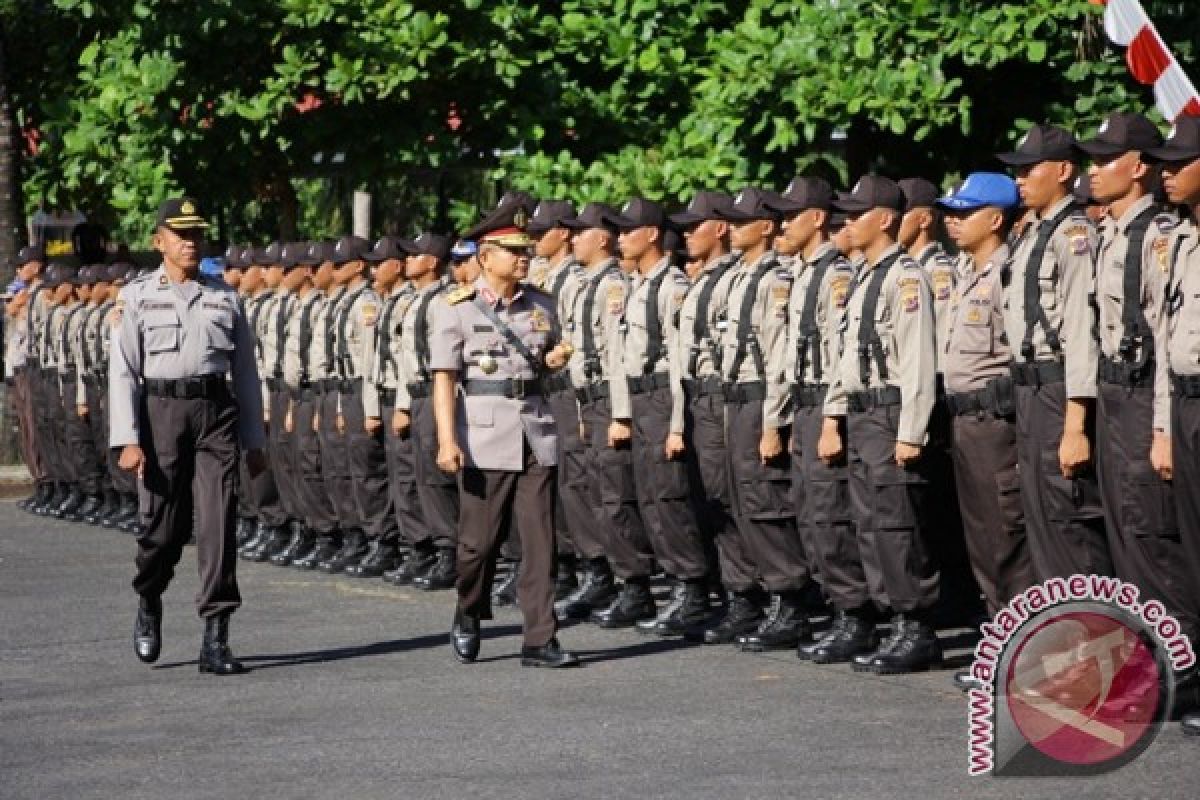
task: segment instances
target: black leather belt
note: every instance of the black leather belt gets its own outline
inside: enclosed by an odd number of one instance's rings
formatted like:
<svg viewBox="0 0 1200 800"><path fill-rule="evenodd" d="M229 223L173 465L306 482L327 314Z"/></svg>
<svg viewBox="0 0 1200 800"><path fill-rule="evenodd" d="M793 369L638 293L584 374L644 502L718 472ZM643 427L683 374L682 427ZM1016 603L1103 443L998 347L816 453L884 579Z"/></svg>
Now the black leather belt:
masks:
<svg viewBox="0 0 1200 800"><path fill-rule="evenodd" d="M902 393L898 387L884 387L862 391L847 392L847 406L850 411L863 412L876 408L900 405L902 401Z"/></svg>
<svg viewBox="0 0 1200 800"><path fill-rule="evenodd" d="M391 407L395 405L397 390L389 388L381 388L377 391L381 406Z"/></svg>
<svg viewBox="0 0 1200 800"><path fill-rule="evenodd" d="M336 378L327 378L314 382L314 384L322 393L329 394L337 394L339 382Z"/></svg>
<svg viewBox="0 0 1200 800"><path fill-rule="evenodd" d="M353 394L361 391L362 381L361 377L353 379L344 379L338 381L338 391L342 394Z"/></svg>
<svg viewBox="0 0 1200 800"><path fill-rule="evenodd" d="M1192 398L1200 397L1200 375L1178 375L1172 372L1170 376L1173 392L1177 396Z"/></svg>
<svg viewBox="0 0 1200 800"><path fill-rule="evenodd" d="M145 379L145 391L150 396L175 398L180 399L192 399L222 397L228 395L228 389L225 376L213 374L194 378L178 379Z"/></svg>
<svg viewBox="0 0 1200 800"><path fill-rule="evenodd" d="M69 370L67 371L63 371L58 373L58 375L62 381L70 382L76 379L77 372L74 370Z"/></svg>
<svg viewBox="0 0 1200 800"><path fill-rule="evenodd" d="M1012 416L1016 412L1013 391L1013 383L1010 377L1006 376L989 381L982 389L958 393L947 393L944 398L947 410L953 416L985 412L1001 418Z"/></svg>
<svg viewBox="0 0 1200 800"><path fill-rule="evenodd" d="M547 395L551 395L570 390L574 391L569 375L566 370L562 370L554 374L543 377L542 382L543 389Z"/></svg>
<svg viewBox="0 0 1200 800"><path fill-rule="evenodd" d="M1101 382L1109 384L1133 388L1153 387L1155 367L1155 362L1152 358L1144 364L1132 364L1107 358L1101 358L1099 366L1098 377Z"/></svg>
<svg viewBox="0 0 1200 800"><path fill-rule="evenodd" d="M266 378L265 383L269 391L278 392L281 388L282 383L280 379L276 377Z"/></svg>
<svg viewBox="0 0 1200 800"><path fill-rule="evenodd" d="M727 383L722 385L722 392L726 403L741 405L764 400L766 395L765 390L765 383L761 381L734 383Z"/></svg>
<svg viewBox="0 0 1200 800"><path fill-rule="evenodd" d="M101 375L86 375L82 377L83 385L94 388L100 388L104 386L106 382L105 376Z"/></svg>
<svg viewBox="0 0 1200 800"><path fill-rule="evenodd" d="M295 401L303 402L315 399L320 382L301 381L297 387L289 387L288 392L291 398Z"/></svg>
<svg viewBox="0 0 1200 800"><path fill-rule="evenodd" d="M1053 361L1014 363L1010 365L1010 374L1015 385L1020 386L1037 386L1065 381L1065 367L1061 362Z"/></svg>
<svg viewBox="0 0 1200 800"><path fill-rule="evenodd" d="M670 377L668 373L655 373L650 375L627 377L627 384L631 395L637 395L646 393L670 386Z"/></svg>
<svg viewBox="0 0 1200 800"><path fill-rule="evenodd" d="M463 385L466 396L494 396L512 399L524 399L531 396L539 396L543 394L543 387L541 381L536 378L512 378L495 380L479 379L467 379Z"/></svg>
<svg viewBox="0 0 1200 800"><path fill-rule="evenodd" d="M609 398L611 394L610 389L607 383L596 383L583 388L575 388L576 397L580 405L587 405L603 399Z"/></svg>
<svg viewBox="0 0 1200 800"><path fill-rule="evenodd" d="M793 404L797 408L810 408L823 405L828 386L821 384L797 384L792 387Z"/></svg>
<svg viewBox="0 0 1200 800"><path fill-rule="evenodd" d="M422 382L407 383L406 388L410 397L414 399L424 399L430 397L431 393L431 384Z"/></svg>
<svg viewBox="0 0 1200 800"><path fill-rule="evenodd" d="M724 389L724 385L719 375L712 375L707 377L693 380L683 380L683 386L686 394L689 398L698 397L703 397L715 395L723 395Z"/></svg>

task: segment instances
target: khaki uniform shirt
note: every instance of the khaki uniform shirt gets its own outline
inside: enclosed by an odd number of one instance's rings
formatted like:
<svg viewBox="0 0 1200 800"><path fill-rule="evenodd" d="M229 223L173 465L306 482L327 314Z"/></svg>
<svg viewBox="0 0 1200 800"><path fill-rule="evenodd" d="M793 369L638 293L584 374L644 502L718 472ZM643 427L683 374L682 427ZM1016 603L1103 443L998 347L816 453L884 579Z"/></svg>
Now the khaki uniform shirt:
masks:
<svg viewBox="0 0 1200 800"><path fill-rule="evenodd" d="M1154 354L1165 354L1155 358L1153 414L1153 429L1170 432L1170 389L1168 371L1168 334L1166 302L1170 266L1166 239L1154 233L1167 234L1174 230L1179 220L1173 215L1159 214L1151 222L1143 244L1140 294L1141 308L1153 337ZM1118 221L1107 217L1102 226L1102 243L1097 262L1096 300L1099 313L1100 350L1103 357L1120 360L1120 345L1123 334L1122 313L1124 298L1123 282L1129 242L1128 227L1139 214L1153 205L1153 197L1147 196L1136 202ZM1133 357L1140 360L1144 355L1138 347Z"/></svg>
<svg viewBox="0 0 1200 800"><path fill-rule="evenodd" d="M287 389L295 391L303 388L307 388L306 384L323 376L315 374L312 369L314 344L317 340L316 334L319 315L326 301L323 293L315 289L310 289L306 294L294 298L292 308L284 327L283 382Z"/></svg>
<svg viewBox="0 0 1200 800"><path fill-rule="evenodd" d="M728 274L727 326L721 333L721 366L725 383L739 383L764 382L763 426L767 428L780 428L790 424L790 391L786 377L788 357L788 310L793 280L791 271L780 265L774 251L769 250L752 264L742 258ZM757 270L765 265L768 270L757 286L756 294L750 306L749 339L742 362L735 367L743 301ZM761 366L755 350L761 358Z"/></svg>
<svg viewBox="0 0 1200 800"><path fill-rule="evenodd" d="M567 366L572 384L576 388L587 388L621 373L619 351L614 351L612 334L622 321L629 292L629 281L616 266L614 258L584 271L578 280L570 281L559 298L560 305L569 312L561 321L563 336L574 349ZM610 384L611 398L612 419L629 419L632 413L627 384L622 381L614 381ZM585 331L590 330L595 352L588 354L585 347ZM590 308L586 308L589 297L593 299Z"/></svg>
<svg viewBox="0 0 1200 800"><path fill-rule="evenodd" d="M337 287L327 294L324 294L319 308L314 311L314 336L309 349L310 381L336 379L336 356L334 327L333 322L339 306L346 294L345 287Z"/></svg>
<svg viewBox="0 0 1200 800"><path fill-rule="evenodd" d="M936 389L935 325L929 278L916 262L893 245L876 263L865 265L858 278L839 321L838 365L827 395L825 414L836 417L846 406L846 393L885 387L899 387L902 399L897 435L898 441L920 445L925 444L927 424L934 404ZM875 331L881 341L886 377L881 376L874 352L869 357L867 382L862 380L858 347L859 330L867 288L875 269L881 263L897 253L899 257L892 264L882 284L875 314Z"/></svg>
<svg viewBox="0 0 1200 800"><path fill-rule="evenodd" d="M251 335L254 341L254 356L256 369L260 377L259 392L263 409L269 411L269 392L265 380L270 375L271 369L265 358L266 336L264 329L266 319L270 314L270 308L275 295L273 290L263 289L245 300L245 308Z"/></svg>
<svg viewBox="0 0 1200 800"><path fill-rule="evenodd" d="M1005 325L1015 361L1022 363L1026 361L1020 350L1026 334L1025 309L1025 282L1028 269L1037 269L1041 304L1051 329L1058 333L1065 372L1065 387L1068 398L1095 398L1099 354L1091 298L1094 288L1094 256L1098 243L1093 226L1081 211L1069 215L1055 228L1040 264L1030 264L1041 222L1048 223L1074 200L1068 196L1047 211L1044 217L1033 217L1025 230L1011 245L1011 274L1005 294ZM1042 325L1035 322L1032 333L1033 361L1050 361L1059 357L1048 345Z"/></svg>
<svg viewBox="0 0 1200 800"><path fill-rule="evenodd" d="M1193 376L1200 374L1200 232L1194 220L1188 219L1166 236L1170 241L1166 247L1154 245L1155 256L1162 250L1166 250L1172 260L1172 282L1168 297L1169 321L1169 367L1175 374Z"/></svg>
<svg viewBox="0 0 1200 800"><path fill-rule="evenodd" d="M565 283L574 274L582 270L579 264L571 255L556 263L552 263L547 259L539 257L534 259L531 263L528 278L525 283L551 295L555 300L560 293Z"/></svg>
<svg viewBox="0 0 1200 800"><path fill-rule="evenodd" d="M685 380L705 379L720 374L719 361L721 335L728 325L727 315L729 286L732 278L732 267L740 258L740 254L732 253L715 260L702 269L690 286L680 308L678 329L679 345L673 352L679 363L675 370ZM714 279L716 283L712 288L704 319L698 321L700 296Z"/></svg>
<svg viewBox="0 0 1200 800"><path fill-rule="evenodd" d="M669 258L664 258L646 275L635 278L632 293L626 305L624 321L610 330L614 340L609 344L620 359L616 373L609 376L610 389L615 382L627 383L627 378L666 372L669 378L672 401L670 433L683 433L686 401L678 368L679 359L673 355L679 350L677 315L690 283L682 270L670 264ZM658 318L658 356L654 363L649 363L651 342L649 326L652 307L656 307ZM657 282L657 291L652 298L649 294Z"/></svg>
<svg viewBox="0 0 1200 800"><path fill-rule="evenodd" d="M52 307L49 301L50 290L43 287L43 282L39 281L29 288L30 298L27 305L26 320L28 333L27 340L27 364L37 368L46 368L44 339L46 338L46 319Z"/></svg>
<svg viewBox="0 0 1200 800"><path fill-rule="evenodd" d="M171 284L163 267L121 288L111 334L109 380L110 447L139 444L138 412L144 379L181 379L231 374L238 405L239 439L244 450L260 448L265 440L259 378L253 355L253 341L242 305L233 290L223 281L200 275L197 280Z"/></svg>
<svg viewBox="0 0 1200 800"><path fill-rule="evenodd" d="M461 382L475 380L496 381L517 378L529 380L536 378L535 365L544 370L544 356L557 342L553 300L547 293L522 285L509 302L497 296L482 277L474 283L473 292L440 293L432 302L430 370L456 372ZM456 435L468 465L479 469L521 472L525 470L525 442L540 466L556 466L556 427L548 402L539 392L520 398L491 395L474 395L467 389L456 406ZM531 365L478 306L475 298L491 307L498 318L519 338L538 364ZM480 368L480 358L494 359L496 369L489 373Z"/></svg>
<svg viewBox="0 0 1200 800"><path fill-rule="evenodd" d="M1008 375L1012 353L1004 323L1004 289L1001 278L1009 255L1007 246L1002 245L979 270L968 267L960 277L947 309L947 338L940 359L947 391L957 393L972 391L983 388L990 380Z"/></svg>
<svg viewBox="0 0 1200 800"><path fill-rule="evenodd" d="M406 304L400 315L400 337L403 344L399 353L395 410L411 411L412 399L408 386L415 383L428 384L431 379L428 363L422 363L422 351L427 359L431 349L432 325L431 309L438 296L450 288L452 281L447 277L443 277L419 290L414 290L411 301ZM424 338L421 347L417 346L418 338Z"/></svg>
<svg viewBox="0 0 1200 800"><path fill-rule="evenodd" d="M815 342L806 343L800 329L804 309L818 262L837 252L831 243L825 243L815 251L810 261L798 256L793 263L794 280L789 302L789 316L786 379L789 384L828 385L836 366L835 352L838 319L848 300L854 277L853 266L843 255L837 254L825 271L821 284L817 289L814 323L817 329ZM803 356L802 374L796 374Z"/></svg>
<svg viewBox="0 0 1200 800"><path fill-rule="evenodd" d="M949 308L958 277L959 267L938 242L928 244L915 258L929 277L934 307L936 344L936 351L939 361L938 373L945 372L940 364L941 354L945 352L948 334L949 320Z"/></svg>
<svg viewBox="0 0 1200 800"><path fill-rule="evenodd" d="M339 379L343 381L363 380L362 391L365 403L368 395L373 395L369 402L378 406L377 388L366 380L369 374L368 363L371 353L380 307L379 298L368 283L364 282L350 288L334 319L334 333Z"/></svg>
<svg viewBox="0 0 1200 800"><path fill-rule="evenodd" d="M383 412L379 396L381 390L397 390L399 378L399 364L405 342L402 337L402 323L404 314L415 295L410 284L397 285L382 302L382 309L375 327L375 335L370 343L368 382L375 387L375 391L364 395L364 410L367 417L382 417Z"/></svg>

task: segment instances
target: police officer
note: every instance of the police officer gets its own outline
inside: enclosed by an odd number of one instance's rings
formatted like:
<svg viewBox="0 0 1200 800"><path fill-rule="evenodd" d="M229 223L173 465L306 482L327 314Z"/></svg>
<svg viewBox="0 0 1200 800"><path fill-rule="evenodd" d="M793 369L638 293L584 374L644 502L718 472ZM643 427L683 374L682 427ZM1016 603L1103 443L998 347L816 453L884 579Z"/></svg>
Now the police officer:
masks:
<svg viewBox="0 0 1200 800"><path fill-rule="evenodd" d="M261 396L248 325L235 293L221 281L197 274L206 223L193 199L166 200L159 210L153 242L164 262L157 270L123 288L119 297L120 322L113 332L109 378L111 446L121 448L120 466L139 475L140 511L145 530L138 542L137 575L133 584L140 598L133 645L140 661L156 662L161 648L162 592L166 589L185 543L194 530L201 581L196 607L206 624L199 662L199 671L225 675L245 671L228 647L228 617L240 605L234 547L234 487L240 440L253 473L264 466ZM236 402L227 385L227 372L236 386Z"/></svg>
<svg viewBox="0 0 1200 800"><path fill-rule="evenodd" d="M17 318L17 336L13 340L21 343L20 351L14 358L5 360L13 369L14 392L18 403L21 448L24 461L34 482L34 494L17 504L23 510L32 511L47 500L54 487L47 473L43 454L38 446L36 426L36 397L40 391L40 371L36 351L36 322L35 305L45 300L39 297L42 293L44 256L40 247L28 246L20 250L15 261L16 278L24 283Z"/></svg>
<svg viewBox="0 0 1200 800"><path fill-rule="evenodd" d="M564 318L564 332L572 349L568 369L580 409L581 432L587 451L588 485L599 531L594 538L603 541L608 563L590 560L582 587L559 604L559 613L565 617L584 617L605 628L633 627L638 621L653 618L657 611L649 585L654 560L638 510L628 432L631 409L628 384L611 378L619 374L621 356L614 348L614 334L624 317L629 285L615 258L619 212L606 204L588 203L574 220L563 221L574 233L571 246L584 271L572 294L564 293L563 302L570 302L570 316ZM613 598L609 568L624 582Z"/></svg>
<svg viewBox="0 0 1200 800"><path fill-rule="evenodd" d="M1014 168L1023 203L1033 217L1011 245L1011 275L1005 297L1005 327L1014 356L1013 374L1017 405L1019 475L1030 551L1039 580L1078 573L1109 575L1112 571L1095 473L1091 467L1098 352L1091 298L1094 282L1095 228L1076 206L1070 193L1075 177L1075 139L1066 131L1053 126L1035 125L1013 151L996 157Z"/></svg>
<svg viewBox="0 0 1200 800"><path fill-rule="evenodd" d="M868 585L876 610L892 609L892 633L872 652L869 608L855 610L828 649L842 660L855 650L861 651L854 668L886 674L923 670L941 662L942 652L933 626L932 609L938 599L939 575L929 550L919 511L926 482L920 462L936 388L932 295L927 275L896 241L904 200L898 185L883 176L867 175L848 193L838 195L834 205L849 215L850 236L867 259L840 318L837 367L826 398L826 420L818 448L820 456L830 464L849 454L850 498ZM839 416L845 410L846 442L841 437Z"/></svg>
<svg viewBox="0 0 1200 800"><path fill-rule="evenodd" d="M621 325L613 326L611 345L620 362L608 383L624 382L631 399L632 418L629 433L638 506L655 559L674 582L671 598L657 616L637 623L641 630L665 635L681 633L686 625L679 617L683 611L691 620L708 615L708 559L691 502L686 460L685 399L678 356L678 313L691 282L663 248L670 222L660 204L637 197L627 203L616 223L622 256L634 262L637 272Z"/></svg>
<svg viewBox="0 0 1200 800"><path fill-rule="evenodd" d="M1161 135L1149 120L1138 114L1112 114L1106 119L1095 137L1079 144L1094 159L1089 171L1093 194L1108 206L1109 216L1102 224L1096 283L1101 355L1097 405L1097 462L1110 552L1117 577L1139 586L1144 597L1158 599L1192 636L1200 631L1192 590L1196 575L1188 570L1173 499L1167 297L1171 263L1170 236L1180 222L1174 214L1161 213L1152 196L1158 169L1146 153L1162 146Z"/></svg>
<svg viewBox="0 0 1200 800"><path fill-rule="evenodd" d="M74 519L74 513L84 501L85 496L82 490L80 465L75 456L75 447L85 447L86 424L78 417L76 399L76 374L70 344L71 334L82 306L75 289L77 270L65 264L58 264L52 268L56 275L50 282L54 284L55 305L49 318L48 334L45 346L49 359L48 365L52 369L50 399L52 404L47 415L57 457L57 467L67 494L60 504L48 514L58 519Z"/></svg>
<svg viewBox="0 0 1200 800"><path fill-rule="evenodd" d="M789 301L787 380L792 392L793 422L791 446L792 496L797 520L810 564L820 575L824 591L834 609L834 621L827 633L814 642L799 645L798 654L803 659L824 658L825 648L846 623L847 615L870 601L848 496L849 477L844 460L828 465L818 457L817 446L823 426L826 394L834 373L838 318L848 299L854 271L849 261L830 240L828 234L834 191L823 179L800 176L787 187L777 204L786 214L777 248L793 255L794 281Z"/></svg>
<svg viewBox="0 0 1200 800"><path fill-rule="evenodd" d="M106 507L112 488L108 480L105 455L108 451L106 444L106 429L101 429L98 424L103 418L98 398L100 391L99 377L94 372L95 366L89 358L89 345L94 343L102 316L96 313L104 294L105 264L92 264L81 269L76 280L76 290L80 300L80 307L67 333L71 359L76 374L74 388L75 415L79 426L77 433L80 443L73 453L79 470L80 485L87 500L72 513L72 520L96 524L99 520L99 513Z"/></svg>
<svg viewBox="0 0 1200 800"><path fill-rule="evenodd" d="M732 198L719 192L698 191L684 211L670 217L673 224L683 230L688 257L697 270L680 309L678 329L679 345L673 352L687 400L685 455L689 461L691 493L700 526L708 541L715 545L721 584L732 595L722 617L706 627L708 599L681 608L677 624L686 637L716 644L732 642L735 635L754 631L762 617L759 603L748 600L757 594L757 571L736 526L729 487L724 425L725 419L720 340L722 331L727 327L727 302L730 272L738 262L740 253L730 251L728 214L732 206Z"/></svg>
<svg viewBox="0 0 1200 800"><path fill-rule="evenodd" d="M451 642L457 658L465 664L478 658L481 620L491 618L489 593L502 534L513 527L507 518L511 513L523 538L518 597L524 619L523 666L563 668L579 664L577 657L558 646L553 602L555 428L539 382L543 373L564 366L569 352L558 345L553 303L549 296L520 283L527 273L531 241L522 228L524 209L502 207L472 233L479 240L482 275L473 287L462 287L435 299L429 367L434 373L438 452L437 465L445 471L459 474L462 501L458 541L458 599Z"/></svg>
<svg viewBox="0 0 1200 800"><path fill-rule="evenodd" d="M952 413L954 472L971 566L992 616L1036 580L1026 538L1017 463L1015 401L1010 370L1012 351L1003 323L1005 270L1009 257L1007 229L1019 210L1020 198L1016 184L1006 176L990 173L974 173L954 192L937 201L947 214L947 229L964 256L963 269L948 309L947 343L940 362L945 376L947 408ZM967 669L954 677L961 689L973 688Z"/></svg>
<svg viewBox="0 0 1200 800"><path fill-rule="evenodd" d="M1169 200L1187 209L1183 222L1167 234L1156 233L1151 249L1156 255L1164 250L1168 253L1170 282L1167 303L1169 318L1168 360L1172 387L1171 410L1172 449L1170 467L1175 490L1173 494L1182 552L1190 578L1186 585L1190 591L1190 610L1181 620L1192 627L1184 630L1194 644L1198 641L1194 615L1200 610L1200 586L1195 579L1200 573L1200 498L1194 490L1200 481L1200 311L1200 117L1180 117L1163 147L1148 150L1148 156L1163 162L1163 184ZM1200 702L1195 687L1195 670L1187 687L1176 684L1177 710L1182 711L1183 731L1192 735L1200 735ZM1166 239L1166 246L1159 244L1159 239Z"/></svg>

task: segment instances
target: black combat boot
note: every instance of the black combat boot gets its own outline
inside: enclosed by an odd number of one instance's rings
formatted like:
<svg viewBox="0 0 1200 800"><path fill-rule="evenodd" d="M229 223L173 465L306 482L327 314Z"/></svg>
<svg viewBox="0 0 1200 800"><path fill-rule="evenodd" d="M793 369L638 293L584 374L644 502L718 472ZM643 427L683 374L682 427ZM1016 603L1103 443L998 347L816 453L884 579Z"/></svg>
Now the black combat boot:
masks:
<svg viewBox="0 0 1200 800"><path fill-rule="evenodd" d="M155 663L159 657L161 650L161 637L162 605L160 597L141 597L135 623L133 638L135 655L144 663Z"/></svg>
<svg viewBox="0 0 1200 800"><path fill-rule="evenodd" d="M303 522L298 520L293 520L290 526L291 536L286 546L277 553L270 557L269 561L272 565L283 567L290 566L302 551L307 551L315 539L315 535L311 533Z"/></svg>
<svg viewBox="0 0 1200 800"><path fill-rule="evenodd" d="M39 503L31 507L30 511L36 515L41 516L49 516L51 511L59 506L66 497L66 489L64 484L55 482L51 482Z"/></svg>
<svg viewBox="0 0 1200 800"><path fill-rule="evenodd" d="M342 572L348 565L359 562L367 550L367 546L364 534L358 530L351 530L343 538L343 543L341 548L329 558L318 563L316 568L320 571L329 574L336 574Z"/></svg>
<svg viewBox="0 0 1200 800"><path fill-rule="evenodd" d="M880 639L878 646L875 650L858 654L852 659L851 664L854 671L861 672L872 672L872 662L877 656L889 652L902 637L904 630L903 624L904 620L902 615L896 614L890 621L890 630L888 634Z"/></svg>
<svg viewBox="0 0 1200 800"><path fill-rule="evenodd" d="M457 580L456 557L456 549L447 547L439 549L437 559L432 567L426 572L413 579L413 585L427 591L444 590L454 588Z"/></svg>
<svg viewBox="0 0 1200 800"><path fill-rule="evenodd" d="M248 548L242 552L242 557L246 560L258 563L266 562L286 548L291 539L290 529L286 526L268 526L269 533L266 538L261 541L257 547L252 550Z"/></svg>
<svg viewBox="0 0 1200 800"><path fill-rule="evenodd" d="M395 569L384 573L383 580L393 585L400 586L411 585L415 578L427 573L437 563L437 552L427 541L415 544L407 559Z"/></svg>
<svg viewBox="0 0 1200 800"><path fill-rule="evenodd" d="M711 624L691 629L685 635L688 639L714 645L733 643L739 635L751 633L757 630L763 619L763 613L761 605L761 593L756 590L733 592L723 616Z"/></svg>
<svg viewBox="0 0 1200 800"><path fill-rule="evenodd" d="M232 675L244 673L246 669L243 664L235 659L228 644L228 631L229 613L223 613L205 619L205 631L199 658L199 672L220 675Z"/></svg>
<svg viewBox="0 0 1200 800"><path fill-rule="evenodd" d="M76 522L85 522L97 512L104 504L103 494L97 493L96 494L84 495L84 500L78 507L73 510L67 519Z"/></svg>
<svg viewBox="0 0 1200 800"><path fill-rule="evenodd" d="M799 658L821 664L848 663L857 655L877 650L878 644L874 614L870 609L863 608L850 611L840 610L836 612L832 626L819 640L808 645L800 645L797 653Z"/></svg>
<svg viewBox="0 0 1200 800"><path fill-rule="evenodd" d="M357 564L348 565L344 571L348 576L363 578L378 578L395 567L398 561L398 550L394 541L379 538L371 542L365 555Z"/></svg>
<svg viewBox="0 0 1200 800"><path fill-rule="evenodd" d="M239 549L239 554L242 558L247 559L254 553L262 547L271 534L271 528L261 521L255 521L253 532L245 542Z"/></svg>
<svg viewBox="0 0 1200 800"><path fill-rule="evenodd" d="M317 534L312 547L302 554L298 554L296 558L290 563L292 567L305 570L315 570L319 564L332 558L340 549L340 534L336 530L328 533Z"/></svg>
<svg viewBox="0 0 1200 800"><path fill-rule="evenodd" d="M94 511L85 517L83 521L88 524L95 526L100 526L107 517L112 513L114 508L119 507L119 496L115 490L111 489L106 489L101 496L101 502Z"/></svg>
<svg viewBox="0 0 1200 800"><path fill-rule="evenodd" d="M235 541L237 549L242 549L255 535L257 527L253 519L246 517L238 517L238 520L235 535Z"/></svg>
<svg viewBox="0 0 1200 800"><path fill-rule="evenodd" d="M671 592L667 602L658 612L655 617L641 620L636 623L636 627L639 632L650 634L659 634L660 626L665 625L666 620L677 613L682 605L685 591L685 584L681 581L676 581L672 586Z"/></svg>
<svg viewBox="0 0 1200 800"><path fill-rule="evenodd" d="M895 624L900 632L894 637L888 650L881 648L869 665L871 672L882 675L903 674L927 670L942 664L943 654L936 632L925 615L898 615Z"/></svg>
<svg viewBox="0 0 1200 800"><path fill-rule="evenodd" d="M120 524L130 515L130 509L133 508L133 516L136 516L136 498L131 499L129 494L117 492L117 501L113 509L101 521L101 525L108 529L119 529Z"/></svg>
<svg viewBox="0 0 1200 800"><path fill-rule="evenodd" d="M807 616L801 606L801 591L785 591L772 593L766 617L755 632L738 636L736 641L743 651L760 652L796 648L801 641L806 641L811 638L811 627Z"/></svg>
<svg viewBox="0 0 1200 800"><path fill-rule="evenodd" d="M491 601L494 608L512 607L517 605L517 585L519 576L520 562L513 562L508 564L506 570L500 574L494 583L491 592Z"/></svg>
<svg viewBox="0 0 1200 800"><path fill-rule="evenodd" d="M578 566L578 558L573 554L561 552L558 556L555 583L555 602L561 601L566 598L578 588L579 582L576 574Z"/></svg>
<svg viewBox="0 0 1200 800"><path fill-rule="evenodd" d="M640 620L653 619L658 611L649 588L648 578L632 578L626 580L617 597L609 607L592 613L588 620L602 628L613 629L632 627Z"/></svg>
<svg viewBox="0 0 1200 800"><path fill-rule="evenodd" d="M57 519L64 520L69 520L77 508L83 504L85 497L77 485L72 484L69 488L67 493L61 504L57 508L51 509L49 515Z"/></svg>
<svg viewBox="0 0 1200 800"><path fill-rule="evenodd" d="M593 611L608 607L617 596L617 590L611 569L606 559L601 557L587 561L584 570L584 580L577 590L555 604L555 613L560 620L575 619L586 619Z"/></svg>

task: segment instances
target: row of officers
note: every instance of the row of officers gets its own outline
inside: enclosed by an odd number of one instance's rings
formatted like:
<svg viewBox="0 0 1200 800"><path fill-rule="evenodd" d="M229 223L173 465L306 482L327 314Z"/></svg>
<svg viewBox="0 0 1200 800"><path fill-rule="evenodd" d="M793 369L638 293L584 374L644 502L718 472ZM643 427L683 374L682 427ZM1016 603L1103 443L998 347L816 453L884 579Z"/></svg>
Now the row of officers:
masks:
<svg viewBox="0 0 1200 800"><path fill-rule="evenodd" d="M1200 120L1182 118L1166 141L1145 116L1115 113L1086 142L1055 126L1035 126L1002 161L1016 175L977 172L946 196L927 180L864 176L848 193L800 176L783 191L699 192L680 214L638 197L619 209L510 195L459 241L439 235L230 248L223 281L238 292L253 351L269 469L240 475L238 545L249 560L460 592L453 637L459 658L478 649L478 620L490 618L498 548L513 566L494 588L496 601L516 597L525 611L527 645L553 643L556 620L571 618L758 651L793 647L802 659L888 675L940 665L937 623L999 608L1034 582L1075 573L1117 575L1164 604L1194 642L1200 623L1200 422ZM74 275L52 266L22 312L29 461L42 488L30 508L120 524L130 484L104 444L106 328L121 326L120 269L89 267ZM553 553L534 548L544 521L523 506L539 493L509 486L499 507L491 502L494 474L525 474L533 467L554 467ZM186 344L174 303L139 299L144 355L178 356ZM807 618L816 598L833 608L833 624L815 637ZM1187 675L1177 696L1180 712L1195 707L1197 676ZM649 581L660 570L673 584L668 603L657 605ZM493 272L517 281L516 296L499 291ZM952 259L938 243L942 225L959 254ZM143 291L169 289L166 276L154 273ZM216 595L200 599L201 611L231 605ZM439 375L458 375L438 401ZM552 597L555 611L525 607ZM484 541L463 533L496 528ZM679 235L687 258L671 257ZM31 281L43 265L27 258Z"/></svg>

